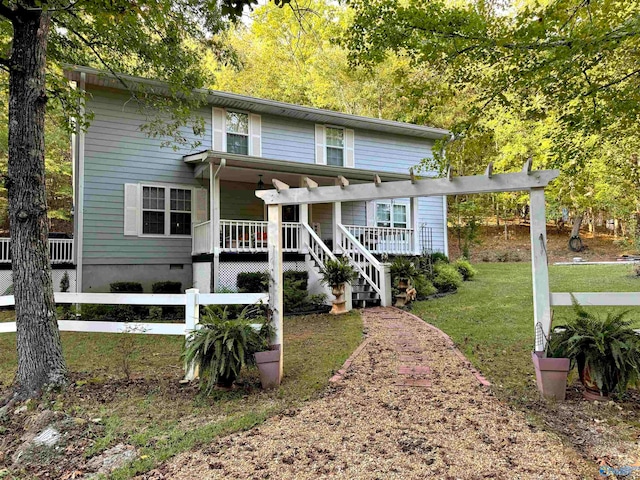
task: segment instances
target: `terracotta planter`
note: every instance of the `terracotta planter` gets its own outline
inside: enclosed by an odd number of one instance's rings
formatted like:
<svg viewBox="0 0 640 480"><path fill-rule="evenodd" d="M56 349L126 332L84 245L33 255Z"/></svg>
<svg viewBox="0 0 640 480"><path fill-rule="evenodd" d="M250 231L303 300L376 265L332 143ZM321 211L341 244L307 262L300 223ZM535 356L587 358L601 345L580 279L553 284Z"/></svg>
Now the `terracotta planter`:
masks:
<svg viewBox="0 0 640 480"><path fill-rule="evenodd" d="M271 350L262 352L258 352L254 354L257 366L259 371L262 388L265 389L275 388L279 386L280 382L280 361L281 357L280 344L276 345L273 345Z"/></svg>
<svg viewBox="0 0 640 480"><path fill-rule="evenodd" d="M532 352L532 358L536 373L537 387L541 394L546 398L564 401L566 397L567 378L570 367L570 360L567 358L549 358L543 357L544 352Z"/></svg>
<svg viewBox="0 0 640 480"><path fill-rule="evenodd" d="M582 368L580 377L585 389L583 392L583 396L586 400L593 401L601 401L610 399L608 393L605 393L600 390L596 382L592 379L590 374L590 370L587 365Z"/></svg>
<svg viewBox="0 0 640 480"><path fill-rule="evenodd" d="M346 301L344 296L345 290L345 285L343 284L332 286L332 294L336 297L333 303L330 313L335 315L340 314L347 313L346 306Z"/></svg>

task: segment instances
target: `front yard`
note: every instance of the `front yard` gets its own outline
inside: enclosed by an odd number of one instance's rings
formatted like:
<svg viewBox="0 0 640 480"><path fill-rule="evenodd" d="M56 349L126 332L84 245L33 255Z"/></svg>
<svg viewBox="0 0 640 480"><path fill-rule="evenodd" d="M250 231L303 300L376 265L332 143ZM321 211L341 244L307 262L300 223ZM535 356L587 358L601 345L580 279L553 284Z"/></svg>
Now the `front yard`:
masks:
<svg viewBox="0 0 640 480"><path fill-rule="evenodd" d="M558 434L592 461L627 450L637 456L638 427L640 427L640 397L635 391L618 403L589 403L582 400L575 372L569 378L571 385L566 403L540 401L535 384L535 375L530 355L534 341L531 275L531 265L527 263L482 263L475 265L478 273L473 282L466 282L455 295L414 304L413 312L450 335L460 349L493 384L492 390L502 399L514 407L528 412L533 420L542 427ZM640 278L633 276L631 265L583 266L550 266L551 292L604 291L640 291ZM555 308L553 325L560 325L573 313L570 307ZM640 308L627 308L639 329L640 327ZM592 307L604 313L610 307Z"/></svg>
<svg viewBox="0 0 640 480"><path fill-rule="evenodd" d="M194 386L181 386L178 382L184 373L179 358L182 342L180 337L142 335L63 333L63 346L72 376L72 384L65 394L49 397L29 407L30 411L10 416L10 421L0 424L0 479L4 468L10 468L12 451L23 432L24 417L48 408L67 415L83 427L72 430L63 454L57 459L35 457L21 462L23 471L14 471L17 479L46 471L50 478L71 478L73 471L82 471L85 460L94 454L120 443L135 445L141 455L129 468L116 472L113 478L128 478L137 473L149 471L161 462L180 452L205 444L218 436L250 428L273 415L289 411L326 387L328 380L362 340L362 321L357 311L345 316L317 315L285 318L285 381L277 392L261 392L257 374L244 375L244 385L231 392L216 391L210 396L199 395ZM0 396L15 373L15 335L3 333L0 337ZM130 379L125 379L124 358L130 361Z"/></svg>

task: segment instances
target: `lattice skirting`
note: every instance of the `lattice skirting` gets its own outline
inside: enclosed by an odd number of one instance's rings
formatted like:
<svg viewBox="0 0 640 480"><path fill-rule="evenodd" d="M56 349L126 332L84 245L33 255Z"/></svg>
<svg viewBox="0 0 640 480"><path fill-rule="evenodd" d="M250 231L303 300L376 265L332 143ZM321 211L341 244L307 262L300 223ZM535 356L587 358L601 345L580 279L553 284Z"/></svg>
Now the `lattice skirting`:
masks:
<svg viewBox="0 0 640 480"><path fill-rule="evenodd" d="M69 288L69 292L77 292L76 269L54 269L52 272L52 277L54 292L60 292L60 283L65 272L68 272L70 286ZM0 295L8 295L13 293L13 289L12 270L0 270Z"/></svg>
<svg viewBox="0 0 640 480"><path fill-rule="evenodd" d="M253 262L220 262L220 275L219 280L221 289L233 291L237 291L237 277L239 273L250 272L268 272L268 263L265 261L257 261ZM306 269L304 261L283 261L283 271L291 270L300 271L305 271Z"/></svg>

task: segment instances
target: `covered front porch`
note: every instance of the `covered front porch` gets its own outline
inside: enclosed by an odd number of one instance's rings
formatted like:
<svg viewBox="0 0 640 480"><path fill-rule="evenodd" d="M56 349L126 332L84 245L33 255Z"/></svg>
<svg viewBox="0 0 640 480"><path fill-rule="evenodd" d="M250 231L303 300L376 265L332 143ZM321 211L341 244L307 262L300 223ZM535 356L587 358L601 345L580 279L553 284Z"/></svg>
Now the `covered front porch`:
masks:
<svg viewBox="0 0 640 480"><path fill-rule="evenodd" d="M298 163L216 152L205 152L186 157L184 161L196 164L194 174L208 190L208 211L205 217L210 219L193 225L192 238L192 255L231 253L268 253L266 210L263 202L254 195L256 190L274 188L274 179L293 185L305 186L309 181L319 185L354 184L373 181L377 176L383 181L406 180L411 176L402 174L380 174L375 172L350 168ZM418 222L418 200L407 200L406 205L377 207L375 202L341 202L288 206L283 207L282 239L284 252L306 254L318 241L332 253L343 253L346 235L349 245L355 243L375 255L414 255L431 249L431 232L429 227ZM394 226L392 216L395 212L397 218Z"/></svg>

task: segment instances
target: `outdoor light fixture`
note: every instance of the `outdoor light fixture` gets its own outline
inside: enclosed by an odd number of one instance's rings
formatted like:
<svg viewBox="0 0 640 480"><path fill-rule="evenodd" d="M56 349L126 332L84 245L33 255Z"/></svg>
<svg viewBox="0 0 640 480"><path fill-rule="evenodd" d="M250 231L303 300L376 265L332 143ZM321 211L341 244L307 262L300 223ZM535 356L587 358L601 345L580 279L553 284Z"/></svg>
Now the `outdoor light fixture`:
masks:
<svg viewBox="0 0 640 480"><path fill-rule="evenodd" d="M258 174L259 178L257 185L257 189L259 190L263 190L265 185L262 178L263 176L262 174Z"/></svg>

